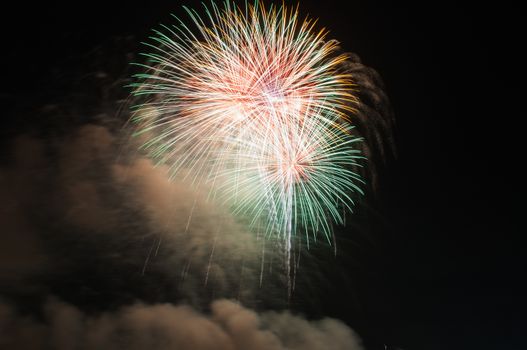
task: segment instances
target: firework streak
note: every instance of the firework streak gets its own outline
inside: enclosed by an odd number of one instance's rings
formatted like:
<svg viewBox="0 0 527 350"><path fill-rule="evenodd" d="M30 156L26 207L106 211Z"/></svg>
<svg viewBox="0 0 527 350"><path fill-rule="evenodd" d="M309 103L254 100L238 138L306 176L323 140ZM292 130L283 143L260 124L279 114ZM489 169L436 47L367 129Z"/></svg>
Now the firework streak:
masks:
<svg viewBox="0 0 527 350"><path fill-rule="evenodd" d="M347 56L337 54L337 41L326 41L326 30L315 30L316 21L309 19L299 21L298 10L285 7L265 7L260 3L246 4L241 8L226 0L221 8L214 3L204 7L204 16L191 9L185 8L193 23L190 27L176 17L177 25L160 27L146 44L152 53L145 54L148 62L140 65L146 72L135 76L134 95L141 102L136 105L132 120L137 128L136 133L147 139L141 147L160 163L169 164L171 176L182 175L189 178L197 185L207 183L214 194L230 206L235 214L250 221L253 230L283 238L288 275L293 237L303 235L308 243L321 233L331 242L333 223L343 224L345 210L352 210L354 193L361 193L362 179L357 171L361 157L358 144L362 140L353 136L350 116L357 101L353 94L352 77L340 69Z"/></svg>

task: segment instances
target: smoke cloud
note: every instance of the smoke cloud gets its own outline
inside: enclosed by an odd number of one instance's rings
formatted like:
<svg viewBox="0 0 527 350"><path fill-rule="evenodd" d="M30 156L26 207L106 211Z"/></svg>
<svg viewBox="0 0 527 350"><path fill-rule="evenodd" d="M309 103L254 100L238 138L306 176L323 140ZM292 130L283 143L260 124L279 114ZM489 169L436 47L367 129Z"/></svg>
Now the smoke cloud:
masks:
<svg viewBox="0 0 527 350"><path fill-rule="evenodd" d="M3 227L0 248L0 349L146 349L327 349L361 349L359 339L350 328L336 320L309 321L286 312L269 312L257 313L236 302L220 298L233 298L247 305L280 305L286 302L279 260L265 251L264 240L244 231L243 226L201 192L182 180L169 181L164 166L156 167L146 158L126 153L116 136L105 126L89 123L72 128L68 133L45 138L29 134L18 135L9 144L9 155L0 170L0 192L3 202L0 218Z"/></svg>
<svg viewBox="0 0 527 350"><path fill-rule="evenodd" d="M0 215L3 226L1 253L0 284L6 291L14 287L13 294L21 292L16 287L23 282L23 290L45 286L63 290L63 281L67 279L70 287L81 288L102 294L109 288L125 294L131 291L148 294L155 301L193 299L192 303L199 304L202 298L207 304L211 296L243 298L243 294L255 286L243 286L255 282L247 279L259 273L254 270L264 241L249 234L227 212L207 198L207 194L182 181L169 181L164 166L156 167L147 159L136 156L123 158L117 139L106 127L93 124L86 124L69 131L68 135L44 139L28 135L18 136L10 145L12 157L0 172L0 192L4 201ZM125 284L118 286L98 280L112 272L119 275L128 270ZM170 291L167 296L154 295L149 289ZM83 278L91 275L92 281Z"/></svg>
<svg viewBox="0 0 527 350"><path fill-rule="evenodd" d="M177 306L170 304L147 305L139 303L110 312L105 312L95 316L86 315L73 305L51 299L44 304L40 320L20 315L8 304L0 303L0 349L56 349L60 350L75 349L150 349L235 350L239 349L272 350L300 349L305 350L339 349L362 350L359 339L351 329L337 320L327 319L311 322L288 313L265 312L259 315L234 302L226 300L219 300L212 303L210 315L204 315L185 305Z"/></svg>

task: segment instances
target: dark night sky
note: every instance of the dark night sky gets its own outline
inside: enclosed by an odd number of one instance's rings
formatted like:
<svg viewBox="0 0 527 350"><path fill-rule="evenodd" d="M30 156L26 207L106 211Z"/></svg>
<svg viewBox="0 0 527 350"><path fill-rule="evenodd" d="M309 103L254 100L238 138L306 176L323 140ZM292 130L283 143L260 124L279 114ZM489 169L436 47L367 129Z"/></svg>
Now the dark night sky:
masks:
<svg viewBox="0 0 527 350"><path fill-rule="evenodd" d="M382 222L373 234L376 246L364 260L369 263L364 266L356 287L361 306L361 316L349 316L348 296L333 291L331 300L324 302L325 314L347 320L360 334L408 349L519 349L525 347L526 311L522 298L526 295L524 247L518 219L522 207L520 181L521 120L524 114L516 109L521 97L516 81L520 63L516 55L523 42L519 40L516 10L498 2L483 7L451 1L423 2L417 5L406 2L383 3L376 1L301 1L301 11L320 18L320 23L331 30L331 36L340 40L344 49L357 53L365 64L377 70L384 80L396 117L397 160L391 160L383 171L378 209ZM140 2L108 1L103 3L31 6L19 3L11 10L3 9L2 32L2 86L0 92L11 113L25 103L23 99L36 99L55 69L68 64L68 57L85 52L110 36L131 34L143 39L150 28L169 20L169 13L180 11L179 1ZM17 121L7 121L5 130L15 130ZM198 6L192 1L183 1L189 5Z"/></svg>

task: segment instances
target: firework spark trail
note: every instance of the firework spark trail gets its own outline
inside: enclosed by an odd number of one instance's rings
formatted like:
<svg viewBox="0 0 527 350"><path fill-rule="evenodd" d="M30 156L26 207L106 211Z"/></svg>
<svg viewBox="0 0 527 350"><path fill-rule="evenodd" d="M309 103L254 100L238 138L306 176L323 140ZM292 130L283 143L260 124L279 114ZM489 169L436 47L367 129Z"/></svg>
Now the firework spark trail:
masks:
<svg viewBox="0 0 527 350"><path fill-rule="evenodd" d="M183 20L176 18L178 24L155 30L150 43L146 43L152 52L145 55L149 62L141 65L147 72L137 75L133 93L139 101L133 119L137 127L137 134L147 138L142 148L159 162L169 164L172 176L190 177L195 185L208 184L213 193L231 206L234 214L250 219L251 227L271 235L280 235L284 241L287 276L290 277L292 240L297 233L302 231L308 243L320 232L331 242L333 222L344 224L344 209L351 210L353 193L360 193L361 176L357 173L360 156L359 138L354 137L349 115L354 113L352 106L356 103L351 76L340 71L346 56L336 54L338 42L326 39L326 30L315 30L316 21L311 19L299 20L298 9L290 9L284 6L266 8L259 1L241 8L226 0L222 9L214 3L204 7L206 16L202 17L194 10L185 8L195 29L190 29ZM289 277L288 289L291 294L291 283Z"/></svg>

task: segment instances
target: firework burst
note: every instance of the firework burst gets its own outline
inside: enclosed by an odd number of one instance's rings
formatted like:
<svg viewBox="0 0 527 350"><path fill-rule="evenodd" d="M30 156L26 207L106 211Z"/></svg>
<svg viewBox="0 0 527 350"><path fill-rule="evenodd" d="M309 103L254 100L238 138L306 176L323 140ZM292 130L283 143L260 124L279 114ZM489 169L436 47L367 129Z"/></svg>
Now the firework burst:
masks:
<svg viewBox="0 0 527 350"><path fill-rule="evenodd" d="M353 193L360 192L361 178L357 171L360 153L350 120L356 100L350 75L340 70L347 56L337 54L338 42L326 39L327 31L315 29L316 21L309 19L299 20L298 10L283 6L266 8L259 1L241 8L227 0L221 8L213 2L204 8L204 17L191 9L185 8L191 19L191 27L177 17L177 24L156 29L148 45L152 51L146 55L145 73L136 75L133 94L143 102L137 104L133 119L137 127L137 134L145 134L146 140L142 147L160 163L169 164L171 175L184 174L197 184L208 183L214 193L231 206L234 213L250 220L252 227L283 238L289 260L292 236L303 231L308 242L320 232L331 240L332 223L343 223L344 212L353 206Z"/></svg>

